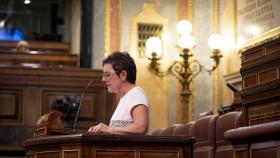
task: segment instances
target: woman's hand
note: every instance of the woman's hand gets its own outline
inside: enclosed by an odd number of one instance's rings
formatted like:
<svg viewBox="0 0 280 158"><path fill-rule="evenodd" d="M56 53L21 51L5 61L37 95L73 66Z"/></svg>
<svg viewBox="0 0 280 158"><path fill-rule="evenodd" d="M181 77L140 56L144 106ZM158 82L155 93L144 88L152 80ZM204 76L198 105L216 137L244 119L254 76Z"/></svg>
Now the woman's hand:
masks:
<svg viewBox="0 0 280 158"><path fill-rule="evenodd" d="M111 132L111 130L106 124L102 123L99 124L95 126L90 127L88 131L91 132L96 133L100 133L104 132L109 133Z"/></svg>

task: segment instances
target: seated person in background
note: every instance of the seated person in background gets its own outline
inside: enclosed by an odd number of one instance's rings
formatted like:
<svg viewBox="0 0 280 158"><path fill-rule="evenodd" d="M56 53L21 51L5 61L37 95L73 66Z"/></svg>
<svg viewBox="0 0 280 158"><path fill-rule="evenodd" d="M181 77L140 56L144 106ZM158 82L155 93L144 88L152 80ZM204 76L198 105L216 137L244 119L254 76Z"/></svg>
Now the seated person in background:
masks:
<svg viewBox="0 0 280 158"><path fill-rule="evenodd" d="M16 41L21 40L25 37L24 36L22 29L18 27L13 26L13 25L10 20L4 20L4 27L1 27L0 25L0 40Z"/></svg>
<svg viewBox="0 0 280 158"><path fill-rule="evenodd" d="M103 76L102 80L107 84L108 92L112 93L116 93L120 96L120 100L114 113L111 118L109 126L103 123L90 127L89 132L95 132L93 133L103 132L119 134L146 134L148 130L149 125L149 121L148 112L149 114L148 105L148 100L143 89L135 85L136 77L136 66L133 58L126 52L114 52L106 58L103 62Z"/></svg>
<svg viewBox="0 0 280 158"><path fill-rule="evenodd" d="M21 42L20 40L17 44L17 52L25 53L29 52L29 47L27 41L23 40Z"/></svg>

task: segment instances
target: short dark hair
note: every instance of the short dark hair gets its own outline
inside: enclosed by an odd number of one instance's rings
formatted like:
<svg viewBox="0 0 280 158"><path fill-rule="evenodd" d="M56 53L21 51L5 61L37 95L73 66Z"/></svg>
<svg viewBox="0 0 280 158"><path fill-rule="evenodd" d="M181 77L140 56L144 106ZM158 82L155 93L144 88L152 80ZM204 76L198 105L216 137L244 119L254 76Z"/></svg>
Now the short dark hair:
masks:
<svg viewBox="0 0 280 158"><path fill-rule="evenodd" d="M137 68L136 70L136 65L133 58L130 56L128 52L114 51L116 52L111 53L108 57L103 60L103 66L106 64L111 64L113 68L117 74L118 76L124 69L127 73L127 81L131 83L135 84L136 78Z"/></svg>

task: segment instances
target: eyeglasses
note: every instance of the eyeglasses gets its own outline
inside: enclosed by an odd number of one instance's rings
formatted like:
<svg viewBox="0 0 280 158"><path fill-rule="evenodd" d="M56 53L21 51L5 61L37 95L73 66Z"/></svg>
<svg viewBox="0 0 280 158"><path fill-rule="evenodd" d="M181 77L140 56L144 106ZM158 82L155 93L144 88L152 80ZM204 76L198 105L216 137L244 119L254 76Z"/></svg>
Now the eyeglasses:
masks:
<svg viewBox="0 0 280 158"><path fill-rule="evenodd" d="M111 73L107 72L106 72L102 74L102 79L106 80L110 80L112 77L112 76L116 74L116 72Z"/></svg>

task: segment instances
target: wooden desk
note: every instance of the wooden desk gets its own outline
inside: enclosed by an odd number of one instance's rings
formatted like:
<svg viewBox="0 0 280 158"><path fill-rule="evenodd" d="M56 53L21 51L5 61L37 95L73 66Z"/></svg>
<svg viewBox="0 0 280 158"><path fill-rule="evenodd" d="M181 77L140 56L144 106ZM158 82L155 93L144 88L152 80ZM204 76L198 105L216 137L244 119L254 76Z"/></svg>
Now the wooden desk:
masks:
<svg viewBox="0 0 280 158"><path fill-rule="evenodd" d="M249 126L274 121L279 121L280 119L280 60L280 34L278 31L278 35L272 37L265 40L261 43L241 51L242 55L242 64L240 72L242 77L242 97L243 111L246 115L246 121Z"/></svg>
<svg viewBox="0 0 280 158"><path fill-rule="evenodd" d="M69 53L71 49L71 45L70 43L60 42L41 41L27 41L28 45L30 51L37 51L45 53L49 53L64 54L69 54ZM16 49L18 41L0 41L0 51L11 51Z"/></svg>
<svg viewBox="0 0 280 158"><path fill-rule="evenodd" d="M53 53L49 52L49 53L40 52L36 52L35 54L31 52L29 53L21 53L10 51L0 51L0 65L7 66L18 66L22 67L26 66L33 67L53 67L57 68L66 67L78 67L79 65L79 56L77 55L71 54Z"/></svg>
<svg viewBox="0 0 280 158"><path fill-rule="evenodd" d="M184 136L150 136L128 135L118 135L100 134L84 133L82 134L67 135L57 136L53 136L37 138L30 139L24 142L24 144L26 151L26 157L29 158L96 158L108 158L106 157L115 158L161 158L165 157L172 158L192 158L192 147L194 140L192 137Z"/></svg>

